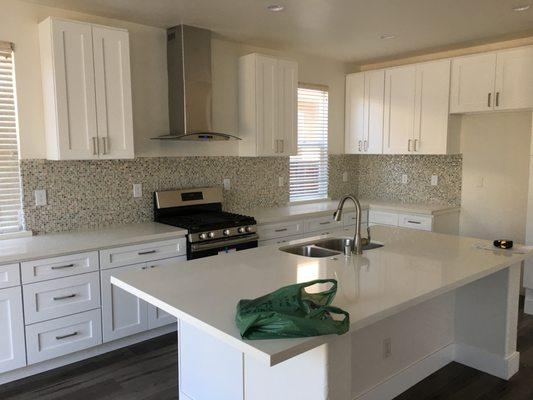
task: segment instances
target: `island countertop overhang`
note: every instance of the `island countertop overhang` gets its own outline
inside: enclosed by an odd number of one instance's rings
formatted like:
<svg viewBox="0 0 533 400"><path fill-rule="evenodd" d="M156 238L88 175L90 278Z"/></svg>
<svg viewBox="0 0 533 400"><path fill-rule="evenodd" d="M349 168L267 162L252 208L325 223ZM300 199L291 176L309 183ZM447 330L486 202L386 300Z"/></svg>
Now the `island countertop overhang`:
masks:
<svg viewBox="0 0 533 400"><path fill-rule="evenodd" d="M295 339L249 341L241 339L234 321L236 303L242 298L254 298L289 284L320 278L336 278L340 285L334 304L350 312L351 331L357 330L418 304L521 262L528 255L505 252L500 250L489 251L473 248L481 240L476 239L396 228L374 227L373 234L374 240L384 243L384 247L366 252L363 256L346 258L342 256L320 259L297 256L279 251L277 246L269 246L217 257L206 258L149 270L119 273L111 278L112 283L188 323L207 332L230 345L271 365L277 364L329 341L335 340L335 336L329 336Z"/></svg>

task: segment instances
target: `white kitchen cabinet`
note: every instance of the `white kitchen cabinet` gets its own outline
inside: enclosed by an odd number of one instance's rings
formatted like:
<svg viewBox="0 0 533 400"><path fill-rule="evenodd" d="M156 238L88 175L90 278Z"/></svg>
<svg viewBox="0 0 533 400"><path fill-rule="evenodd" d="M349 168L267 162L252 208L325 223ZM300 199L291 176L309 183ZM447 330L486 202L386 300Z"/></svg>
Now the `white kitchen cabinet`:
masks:
<svg viewBox="0 0 533 400"><path fill-rule="evenodd" d="M107 342L138 333L142 332L148 329L148 324L147 303L115 286L111 284L110 277L115 274L126 271L132 270L147 269L146 263L110 269L101 271L102 320L103 334L103 341Z"/></svg>
<svg viewBox="0 0 533 400"><path fill-rule="evenodd" d="M0 289L6 288L14 286L19 286L21 282L20 271L19 264L9 264L7 265L0 265Z"/></svg>
<svg viewBox="0 0 533 400"><path fill-rule="evenodd" d="M346 77L346 110L345 133L345 152L348 154L381 154L383 150L384 87L385 85L385 70L378 70L360 73L351 74Z"/></svg>
<svg viewBox="0 0 533 400"><path fill-rule="evenodd" d="M0 373L2 373L26 366L26 357L22 300L21 288L19 286L0 290L0 325L1 329L0 338Z"/></svg>
<svg viewBox="0 0 533 400"><path fill-rule="evenodd" d="M239 143L239 155L244 156L269 156L296 155L297 147L297 104L298 70L297 63L254 53L241 57L239 61L239 136L243 139Z"/></svg>
<svg viewBox="0 0 533 400"><path fill-rule="evenodd" d="M504 110L527 109L533 108L533 50L533 46L524 47L456 58L452 63L451 105L451 113L464 113L497 110Z"/></svg>
<svg viewBox="0 0 533 400"><path fill-rule="evenodd" d="M133 158L133 135L130 68L128 32L124 30L53 18L48 18L39 24L39 31L41 50L41 64L45 112L45 124L47 147L47 159L58 160L112 158Z"/></svg>

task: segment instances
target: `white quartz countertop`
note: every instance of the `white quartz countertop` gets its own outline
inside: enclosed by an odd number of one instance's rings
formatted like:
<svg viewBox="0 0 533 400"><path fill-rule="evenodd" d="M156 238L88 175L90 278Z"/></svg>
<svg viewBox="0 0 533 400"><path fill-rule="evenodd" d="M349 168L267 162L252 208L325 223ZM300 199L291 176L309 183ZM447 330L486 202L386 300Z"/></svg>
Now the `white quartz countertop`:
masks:
<svg viewBox="0 0 533 400"><path fill-rule="evenodd" d="M263 224L291 220L296 220L300 218L326 215L335 211L339 202L338 200L326 200L317 202L298 204L292 204L284 206L272 208L265 208L249 209L241 213L255 217L258 224ZM362 208L375 210L386 211L411 213L427 215L437 215L450 212L459 211L461 207L454 207L447 205L438 204L412 203L405 203L377 200L370 200L360 199ZM345 204L345 210L353 210L354 206L352 202L348 200Z"/></svg>
<svg viewBox="0 0 533 400"><path fill-rule="evenodd" d="M200 259L145 271L134 271L118 273L112 277L111 282L184 321L204 330L224 342L270 365L274 365L334 339L336 335L296 339L266 340L242 340L234 321L236 305L240 299L252 299L290 284L322 278L338 279L338 292L333 304L350 312L351 331L357 330L425 301L520 262L527 256L503 250L480 250L472 246L484 241L477 239L399 228L375 226L372 239L385 245L381 248L367 251L363 255L346 258L342 255L331 258L307 258L280 251L277 246L268 246L219 256ZM310 241L303 239L292 243Z"/></svg>
<svg viewBox="0 0 533 400"><path fill-rule="evenodd" d="M186 235L188 231L159 223L145 223L119 225L93 230L59 233L12 239L0 240L0 264L4 264L75 253L138 243L175 238Z"/></svg>

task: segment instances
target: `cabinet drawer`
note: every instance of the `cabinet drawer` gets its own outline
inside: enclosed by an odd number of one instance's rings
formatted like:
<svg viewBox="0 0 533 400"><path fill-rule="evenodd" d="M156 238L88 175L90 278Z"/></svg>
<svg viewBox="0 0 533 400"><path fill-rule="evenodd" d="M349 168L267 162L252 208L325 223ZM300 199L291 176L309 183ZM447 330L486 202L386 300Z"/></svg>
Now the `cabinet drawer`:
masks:
<svg viewBox="0 0 533 400"><path fill-rule="evenodd" d="M342 217L343 225L346 226L352 226L356 224L356 212L346 212L348 213L343 213ZM361 217L361 223L367 223L368 219L368 211L366 210L362 210Z"/></svg>
<svg viewBox="0 0 533 400"><path fill-rule="evenodd" d="M370 210L369 213L369 223L383 225L398 226L398 214L386 212Z"/></svg>
<svg viewBox="0 0 533 400"><path fill-rule="evenodd" d="M99 270L98 251L83 253L25 262L21 262L22 280L23 283L30 283L76 275Z"/></svg>
<svg viewBox="0 0 533 400"><path fill-rule="evenodd" d="M110 249L100 251L100 256L101 268L105 269L151 261L180 256L186 254L186 238L181 238L164 241L144 243L137 245L126 246Z"/></svg>
<svg viewBox="0 0 533 400"><path fill-rule="evenodd" d="M422 230L431 231L432 229L432 216L426 216L403 214L399 214L399 226L404 227Z"/></svg>
<svg viewBox="0 0 533 400"><path fill-rule="evenodd" d="M275 224L261 225L257 227L258 234L261 241L266 240L284 237L301 234L303 233L303 225L302 221L293 221L295 222L279 223Z"/></svg>
<svg viewBox="0 0 533 400"><path fill-rule="evenodd" d="M96 346L102 343L101 324L101 314L100 310L94 310L78 314L36 324L26 327L26 332L27 354L28 364L32 364Z"/></svg>
<svg viewBox="0 0 533 400"><path fill-rule="evenodd" d="M304 221L304 233L320 231L328 229L333 229L342 227L343 225L342 221L337 222L333 218L333 214L322 217L315 218Z"/></svg>
<svg viewBox="0 0 533 400"><path fill-rule="evenodd" d="M98 272L93 272L88 274L25 285L23 286L25 319L27 325L72 314L81 312L100 307L100 289L99 276Z"/></svg>
<svg viewBox="0 0 533 400"><path fill-rule="evenodd" d="M293 235L295 236L291 236L280 238L278 238L266 240L260 240L258 244L260 247L264 246L275 245L284 244L289 242L293 240L297 240L303 238L303 235Z"/></svg>
<svg viewBox="0 0 533 400"><path fill-rule="evenodd" d="M10 264L6 265L0 265L0 289L16 286L20 285L21 281L20 276L19 264Z"/></svg>

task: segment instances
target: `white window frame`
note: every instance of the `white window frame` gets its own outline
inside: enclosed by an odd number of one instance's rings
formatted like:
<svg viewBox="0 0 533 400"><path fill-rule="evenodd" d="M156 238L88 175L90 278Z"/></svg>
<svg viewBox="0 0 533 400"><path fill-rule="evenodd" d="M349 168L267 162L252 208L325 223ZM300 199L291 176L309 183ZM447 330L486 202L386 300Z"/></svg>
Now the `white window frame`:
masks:
<svg viewBox="0 0 533 400"><path fill-rule="evenodd" d="M304 84L300 83L298 89L298 125L297 156L290 156L290 167L289 190L290 203L299 203L314 202L328 199L328 166L329 98L329 88L325 86ZM314 122L306 118L303 102L307 96L309 102L316 102L318 109ZM308 180L304 175L305 164L311 165L311 173L316 175ZM307 195L302 187L303 184L313 184L315 181L317 185L316 190L309 188Z"/></svg>

